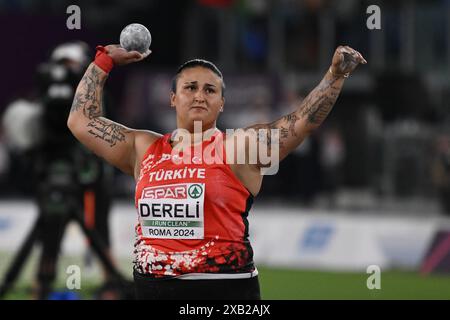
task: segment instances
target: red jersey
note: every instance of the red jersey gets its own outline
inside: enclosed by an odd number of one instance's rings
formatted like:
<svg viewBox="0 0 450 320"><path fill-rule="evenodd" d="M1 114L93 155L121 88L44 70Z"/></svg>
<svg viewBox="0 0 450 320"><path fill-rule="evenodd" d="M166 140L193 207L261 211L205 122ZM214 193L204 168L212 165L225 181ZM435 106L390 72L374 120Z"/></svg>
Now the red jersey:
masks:
<svg viewBox="0 0 450 320"><path fill-rule="evenodd" d="M204 154L199 155L192 149L181 156L192 161L173 161L177 156L170 143L171 134L166 134L149 146L140 167L140 174L136 185L135 202L139 221L136 227L136 234L134 266L135 270L143 274L150 274L156 277L165 276L176 276L182 278L200 279L209 278L232 278L251 277L258 274L253 262L253 251L248 239L248 222L247 217L254 198L234 174L227 163L217 160L226 159L223 144L224 134L218 130L209 141L203 141L201 150L222 150L222 154L212 152L216 159L213 163L205 161Z"/></svg>

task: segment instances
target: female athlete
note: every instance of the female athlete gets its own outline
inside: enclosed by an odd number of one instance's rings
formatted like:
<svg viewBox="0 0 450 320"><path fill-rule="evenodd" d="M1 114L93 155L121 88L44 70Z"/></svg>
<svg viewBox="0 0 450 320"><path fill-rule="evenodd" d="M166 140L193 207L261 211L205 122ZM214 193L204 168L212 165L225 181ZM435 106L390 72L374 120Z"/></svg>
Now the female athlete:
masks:
<svg viewBox="0 0 450 320"><path fill-rule="evenodd" d="M253 251L248 238L249 225L247 218L254 198L260 190L265 168L275 165L293 150L313 131L317 129L331 111L347 77L358 65L367 63L360 53L347 46L341 46L336 49L330 66L322 80L298 106L295 111L271 123L257 124L226 134L215 127L220 112L225 112L225 83L221 72L213 63L198 59L189 61L181 66L174 77L169 103L176 113L177 128L171 133L161 134L145 130L135 130L102 117L102 92L108 75L113 67L137 62L147 57L149 53L129 52L117 45L98 46L96 58L89 66L77 88L68 121L68 127L80 142L111 164L136 179L135 204L138 216L134 254L134 276L137 299L260 299L258 272L253 261Z"/></svg>

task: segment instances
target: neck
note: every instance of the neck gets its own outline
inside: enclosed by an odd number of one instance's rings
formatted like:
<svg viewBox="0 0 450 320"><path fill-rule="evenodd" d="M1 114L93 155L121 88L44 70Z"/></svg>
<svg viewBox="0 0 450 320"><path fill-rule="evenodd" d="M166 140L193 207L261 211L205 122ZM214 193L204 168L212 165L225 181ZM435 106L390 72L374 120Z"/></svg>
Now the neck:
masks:
<svg viewBox="0 0 450 320"><path fill-rule="evenodd" d="M203 141L212 139L211 138L211 136L215 134L218 130L216 127L212 127L203 131L195 131L193 132L183 128L178 128L173 131L170 138L170 141L176 143L182 141L187 141L182 137L186 137L189 136L188 141L189 141L194 144Z"/></svg>

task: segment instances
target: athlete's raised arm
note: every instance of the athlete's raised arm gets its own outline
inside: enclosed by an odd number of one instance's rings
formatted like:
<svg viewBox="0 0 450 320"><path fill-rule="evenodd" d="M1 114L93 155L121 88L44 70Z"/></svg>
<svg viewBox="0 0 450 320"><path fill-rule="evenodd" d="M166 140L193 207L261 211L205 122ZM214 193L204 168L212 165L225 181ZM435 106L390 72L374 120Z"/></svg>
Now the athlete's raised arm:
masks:
<svg viewBox="0 0 450 320"><path fill-rule="evenodd" d="M254 125L245 129L266 129L267 135L261 134L257 135L260 143L267 143L268 150L271 150L270 146L274 140L270 133L270 129L279 129L279 159L281 160L289 154L293 150L314 130L320 126L332 109L342 88L345 79L360 63L364 64L367 63L360 53L353 49L347 46L339 46L336 50L332 59L331 65L326 74L318 86L313 89L304 100L300 103L295 111L271 123Z"/></svg>
<svg viewBox="0 0 450 320"><path fill-rule="evenodd" d="M117 45L110 45L103 48L101 47L97 53L96 61L90 64L85 73L76 90L73 103L67 123L69 128L75 137L90 150L124 172L134 176L137 158L137 153L156 139L158 135L150 131L134 130L112 121L102 116L103 112L102 108L103 98L103 87L108 76L108 72L113 65L122 65L139 61L145 58L150 53L142 54L136 51L129 52ZM107 55L109 56L98 57L101 55Z"/></svg>

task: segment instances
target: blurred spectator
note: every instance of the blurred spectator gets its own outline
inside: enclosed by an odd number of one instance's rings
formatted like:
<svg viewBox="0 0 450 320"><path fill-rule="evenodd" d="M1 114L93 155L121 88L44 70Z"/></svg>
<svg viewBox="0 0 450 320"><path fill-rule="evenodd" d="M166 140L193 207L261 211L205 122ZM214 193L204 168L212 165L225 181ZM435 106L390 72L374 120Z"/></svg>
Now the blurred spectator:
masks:
<svg viewBox="0 0 450 320"><path fill-rule="evenodd" d="M450 215L450 136L443 134L437 137L436 144L436 156L433 162L432 171L433 182L437 189L442 208L445 214Z"/></svg>
<svg viewBox="0 0 450 320"><path fill-rule="evenodd" d="M282 161L277 176L279 186L278 191L280 196L298 202L303 205L309 206L313 204L316 197L320 191L322 183L322 172L320 158L319 133L314 133L308 137L292 152ZM284 106L279 111L280 115L284 115L293 112L306 96L303 90L291 90L286 93Z"/></svg>
<svg viewBox="0 0 450 320"><path fill-rule="evenodd" d="M7 177L9 170L9 165L10 165L9 161L9 157L7 148L5 145L1 130L0 128L0 190L1 190L7 187L6 180L7 182Z"/></svg>
<svg viewBox="0 0 450 320"><path fill-rule="evenodd" d="M16 194L23 196L29 196L33 191L35 181L33 171L34 166L32 154L34 149L40 142L42 138L42 130L41 126L43 109L39 102L25 99L17 99L6 106L5 111L2 117L2 127L4 134L4 140L10 164L8 175L5 176L8 187L2 190L2 194L10 196Z"/></svg>
<svg viewBox="0 0 450 320"><path fill-rule="evenodd" d="M254 0L247 0L245 1L240 1L238 6L239 26L239 44L238 51L239 67L248 70L260 70L265 67L268 53L268 19L269 1Z"/></svg>
<svg viewBox="0 0 450 320"><path fill-rule="evenodd" d="M345 159L346 148L341 130L336 126L325 126L324 130L321 131L321 144L320 161L323 172L323 190L328 197L330 208L336 208L336 193L343 182L343 167Z"/></svg>
<svg viewBox="0 0 450 320"><path fill-rule="evenodd" d="M284 8L282 10L286 26L286 38L285 40L286 46L285 50L286 54L286 65L290 68L305 70L316 70L318 66L320 54L319 53L320 48L319 43L319 14L325 5L326 1L318 0L310 0L306 1L285 1L283 4Z"/></svg>

